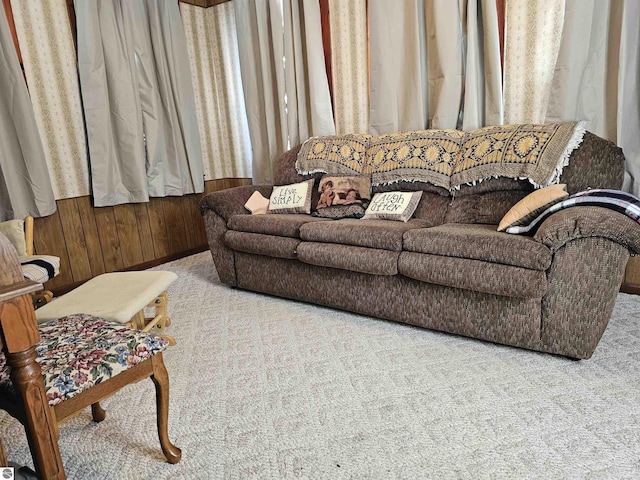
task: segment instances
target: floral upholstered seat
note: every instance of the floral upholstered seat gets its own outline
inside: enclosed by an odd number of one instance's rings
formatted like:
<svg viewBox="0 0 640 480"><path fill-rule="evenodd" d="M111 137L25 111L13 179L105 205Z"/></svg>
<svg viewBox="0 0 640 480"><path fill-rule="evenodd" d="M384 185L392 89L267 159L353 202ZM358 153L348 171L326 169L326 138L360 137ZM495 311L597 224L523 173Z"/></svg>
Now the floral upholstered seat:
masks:
<svg viewBox="0 0 640 480"><path fill-rule="evenodd" d="M48 401L52 407L86 390L115 376L164 350L169 343L166 339L151 333L144 333L127 327L119 323L85 314L75 314L39 325L41 339L36 348L37 360L41 367ZM16 395L10 377L4 354L0 352L0 395Z"/></svg>

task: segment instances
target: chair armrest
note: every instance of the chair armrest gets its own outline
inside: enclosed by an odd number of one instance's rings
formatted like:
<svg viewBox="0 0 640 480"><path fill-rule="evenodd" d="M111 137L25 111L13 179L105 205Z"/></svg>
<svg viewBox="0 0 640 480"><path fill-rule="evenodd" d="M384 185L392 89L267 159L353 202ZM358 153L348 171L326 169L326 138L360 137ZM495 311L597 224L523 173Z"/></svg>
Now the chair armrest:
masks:
<svg viewBox="0 0 640 480"><path fill-rule="evenodd" d="M555 252L567 243L578 238L597 237L605 238L624 246L633 254L640 254L640 226L637 222L623 214L613 210L595 206L576 206L556 212L543 222L533 237Z"/></svg>
<svg viewBox="0 0 640 480"><path fill-rule="evenodd" d="M258 191L264 196L268 198L271 194L273 186L251 185L246 185L209 193L201 199L199 206L201 215L204 215L206 210L213 210L227 222L231 216L239 214L250 214L243 206L255 191Z"/></svg>
<svg viewBox="0 0 640 480"><path fill-rule="evenodd" d="M37 292L43 289L43 285L39 283L29 280L25 280L20 282L5 286L0 286L0 302L8 301L8 300L28 294Z"/></svg>

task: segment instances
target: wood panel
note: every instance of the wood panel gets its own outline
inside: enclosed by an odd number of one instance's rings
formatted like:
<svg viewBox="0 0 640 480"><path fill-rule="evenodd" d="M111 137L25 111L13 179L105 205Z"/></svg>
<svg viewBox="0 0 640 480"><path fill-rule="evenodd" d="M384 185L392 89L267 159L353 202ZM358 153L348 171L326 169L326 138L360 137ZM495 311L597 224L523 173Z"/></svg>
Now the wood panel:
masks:
<svg viewBox="0 0 640 480"><path fill-rule="evenodd" d="M89 262L91 269L92 277L106 272L105 268L101 246L95 219L94 210L92 206L90 197L86 196L76 198L78 207L80 218L82 224L84 236Z"/></svg>
<svg viewBox="0 0 640 480"><path fill-rule="evenodd" d="M163 210L167 227L167 234L169 242L169 254L173 254L188 249L186 234L184 217L182 212L181 201L181 197L166 197L162 199Z"/></svg>
<svg viewBox="0 0 640 480"><path fill-rule="evenodd" d="M36 254L46 254L56 256L60 258L60 274L49 282L47 282L47 288L54 289L74 282L71 269L68 252L59 213L58 211L47 217L35 219L34 224L34 243Z"/></svg>
<svg viewBox="0 0 640 480"><path fill-rule="evenodd" d="M118 205L113 207L117 231L120 244L128 247L120 249L124 268L143 263L143 257L137 222L134 205L130 204Z"/></svg>
<svg viewBox="0 0 640 480"><path fill-rule="evenodd" d="M624 286L627 287L635 288L636 290L640 290L640 257L631 257L627 265L627 269L624 276Z"/></svg>
<svg viewBox="0 0 640 480"><path fill-rule="evenodd" d="M120 205L113 207L93 207L91 198L87 196L57 201L58 210L51 216L35 219L34 230L35 253L54 255L61 258L61 273L45 286L57 293L66 291L84 281L102 273L126 269L147 268L171 258L178 258L207 248L205 228L198 207L201 195L197 194L180 197L152 198L148 203ZM205 182L205 193L216 191L236 186L252 184L250 179L231 178Z"/></svg>
<svg viewBox="0 0 640 480"><path fill-rule="evenodd" d="M157 258L164 257L169 255L169 245L163 207L161 199L151 199L147 206L150 222L150 227L153 241L155 256Z"/></svg>
<svg viewBox="0 0 640 480"><path fill-rule="evenodd" d="M92 272L89 261L81 219L75 198L57 201L57 204L70 263L72 275L75 282L86 280L92 277Z"/></svg>
<svg viewBox="0 0 640 480"><path fill-rule="evenodd" d="M143 260L147 262L155 259L154 247L147 204L135 204L134 206L138 228L138 232L142 250Z"/></svg>
<svg viewBox="0 0 640 480"><path fill-rule="evenodd" d="M123 268L124 266L120 249L121 245L116 225L113 207L99 207L94 210L95 217L106 271L109 272L118 270Z"/></svg>

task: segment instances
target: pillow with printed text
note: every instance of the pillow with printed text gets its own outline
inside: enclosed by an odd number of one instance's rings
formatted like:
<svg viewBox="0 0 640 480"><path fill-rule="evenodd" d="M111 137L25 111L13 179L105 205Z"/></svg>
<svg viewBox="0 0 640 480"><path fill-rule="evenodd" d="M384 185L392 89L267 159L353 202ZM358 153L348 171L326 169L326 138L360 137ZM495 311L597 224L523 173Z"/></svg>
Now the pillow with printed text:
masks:
<svg viewBox="0 0 640 480"><path fill-rule="evenodd" d="M274 187L269 200L268 213L300 213L309 214L311 210L311 199L313 188L314 180L311 179L306 181L294 184Z"/></svg>
<svg viewBox="0 0 640 480"><path fill-rule="evenodd" d="M375 194L365 213L363 219L382 219L406 222L409 220L415 211L422 195L422 191L408 192L393 191Z"/></svg>

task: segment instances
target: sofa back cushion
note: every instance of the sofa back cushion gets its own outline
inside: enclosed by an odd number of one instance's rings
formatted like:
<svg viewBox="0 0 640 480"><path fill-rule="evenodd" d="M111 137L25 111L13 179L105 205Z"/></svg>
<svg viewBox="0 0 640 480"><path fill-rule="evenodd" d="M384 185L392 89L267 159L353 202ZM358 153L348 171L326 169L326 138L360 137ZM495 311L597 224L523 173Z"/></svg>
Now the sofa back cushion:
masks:
<svg viewBox="0 0 640 480"><path fill-rule="evenodd" d="M494 178L472 185L463 185L452 193L455 198L448 206L444 221L448 223L477 223L498 224L509 209L534 189L529 181L506 178ZM568 166L564 167L559 183L565 183L570 194L590 188L603 188L620 189L623 183L625 170L622 150L613 143L587 131L584 135L582 143L571 154Z"/></svg>

